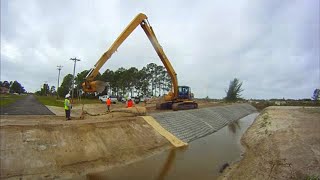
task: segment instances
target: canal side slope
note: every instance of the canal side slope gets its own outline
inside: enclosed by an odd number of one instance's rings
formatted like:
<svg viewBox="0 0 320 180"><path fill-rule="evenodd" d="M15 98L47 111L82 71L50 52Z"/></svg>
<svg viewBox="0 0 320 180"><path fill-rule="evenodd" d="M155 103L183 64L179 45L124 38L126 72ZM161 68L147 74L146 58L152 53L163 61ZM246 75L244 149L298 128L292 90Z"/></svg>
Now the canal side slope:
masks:
<svg viewBox="0 0 320 180"><path fill-rule="evenodd" d="M142 158L171 147L170 143L158 133L140 117L112 118L108 116L100 116L101 119L90 119L79 121L64 121L63 117L48 116L44 117L36 116L2 116L0 128L1 144L1 154L0 179L50 179L71 178L75 176L84 175L90 172L103 171L112 167L129 163Z"/></svg>
<svg viewBox="0 0 320 180"><path fill-rule="evenodd" d="M243 159L225 170L219 179L304 179L314 177L320 177L320 108L310 107L311 108L301 107L269 107L263 111L244 135L241 140L246 149Z"/></svg>

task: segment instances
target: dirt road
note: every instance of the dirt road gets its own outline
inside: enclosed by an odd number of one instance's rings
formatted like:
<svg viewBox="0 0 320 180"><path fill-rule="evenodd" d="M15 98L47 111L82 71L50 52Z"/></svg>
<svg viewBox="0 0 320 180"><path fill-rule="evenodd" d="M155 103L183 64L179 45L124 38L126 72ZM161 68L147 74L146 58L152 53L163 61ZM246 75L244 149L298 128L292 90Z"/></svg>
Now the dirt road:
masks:
<svg viewBox="0 0 320 180"><path fill-rule="evenodd" d="M36 100L36 98L32 95L28 95L28 96L22 99L20 99L13 103L5 107L1 107L1 115L53 115L53 113L45 106Z"/></svg>
<svg viewBox="0 0 320 180"><path fill-rule="evenodd" d="M320 178L320 108L310 107L311 108L295 107L269 107L263 111L244 135L241 140L246 149L244 157L240 162L236 163L226 170L226 171L219 179L305 179L313 177Z"/></svg>

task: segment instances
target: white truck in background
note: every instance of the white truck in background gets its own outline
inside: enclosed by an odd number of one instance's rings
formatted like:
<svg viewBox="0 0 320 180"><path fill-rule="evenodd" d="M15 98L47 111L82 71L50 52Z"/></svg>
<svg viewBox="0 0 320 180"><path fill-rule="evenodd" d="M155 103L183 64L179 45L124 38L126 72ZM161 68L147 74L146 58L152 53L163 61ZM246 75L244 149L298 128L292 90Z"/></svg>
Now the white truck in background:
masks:
<svg viewBox="0 0 320 180"><path fill-rule="evenodd" d="M103 103L105 103L107 100L109 96L110 95L101 95L103 96L99 96L99 100ZM110 96L111 102L111 103L116 104L117 100L118 102L117 97L114 96Z"/></svg>

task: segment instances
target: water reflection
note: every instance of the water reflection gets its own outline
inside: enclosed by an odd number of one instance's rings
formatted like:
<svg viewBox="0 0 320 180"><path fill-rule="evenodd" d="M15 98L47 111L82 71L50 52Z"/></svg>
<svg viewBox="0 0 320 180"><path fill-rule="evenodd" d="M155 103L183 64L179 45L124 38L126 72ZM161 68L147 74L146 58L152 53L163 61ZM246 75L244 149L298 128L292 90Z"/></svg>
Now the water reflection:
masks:
<svg viewBox="0 0 320 180"><path fill-rule="evenodd" d="M165 163L162 168L157 179L158 180L163 180L164 178L168 173L174 162L176 155L176 149L171 149L169 154L165 162Z"/></svg>
<svg viewBox="0 0 320 180"><path fill-rule="evenodd" d="M158 178L155 179L159 180L163 180L166 176L170 170L174 163L176 158L176 151L180 151L177 153L181 153L180 154L184 152L188 147L182 147L178 148L172 148L169 153L165 162L159 174Z"/></svg>
<svg viewBox="0 0 320 180"><path fill-rule="evenodd" d="M228 127L229 131L231 131L234 135L237 131L238 128L240 131L241 128L239 124L239 120L238 120L236 121L235 121L232 123L228 125Z"/></svg>

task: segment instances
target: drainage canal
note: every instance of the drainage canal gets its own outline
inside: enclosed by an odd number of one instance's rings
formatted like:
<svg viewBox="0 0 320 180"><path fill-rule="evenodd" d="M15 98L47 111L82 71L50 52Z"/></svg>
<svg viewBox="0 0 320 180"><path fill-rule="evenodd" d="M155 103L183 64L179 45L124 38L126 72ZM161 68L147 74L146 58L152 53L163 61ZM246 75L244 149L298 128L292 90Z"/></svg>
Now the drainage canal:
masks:
<svg viewBox="0 0 320 180"><path fill-rule="evenodd" d="M135 179L139 180L144 179L182 179L187 180L200 179L204 180L208 179L212 180L219 176L219 172L223 166L227 166L226 164L240 159L243 149L240 143L240 138L246 130L252 123L259 113L253 113L233 123L228 125L214 133L196 140L190 142L188 146L184 148L174 149L169 150L123 167L119 167L103 172L86 175L86 179Z"/></svg>

